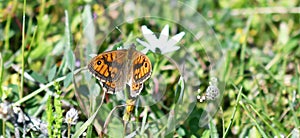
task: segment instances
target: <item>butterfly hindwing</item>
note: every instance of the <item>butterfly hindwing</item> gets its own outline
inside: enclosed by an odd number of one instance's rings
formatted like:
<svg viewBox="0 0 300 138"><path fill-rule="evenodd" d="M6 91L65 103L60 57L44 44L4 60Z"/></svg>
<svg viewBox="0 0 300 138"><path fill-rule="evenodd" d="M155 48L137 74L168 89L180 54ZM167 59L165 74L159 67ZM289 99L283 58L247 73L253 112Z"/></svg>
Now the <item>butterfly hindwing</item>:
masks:
<svg viewBox="0 0 300 138"><path fill-rule="evenodd" d="M133 56L134 57L132 63L132 70L131 86L131 97L135 97L140 94L140 93L143 88L143 84L151 75L152 70L151 63L148 57L142 53L137 51L136 51Z"/></svg>
<svg viewBox="0 0 300 138"><path fill-rule="evenodd" d="M131 97L135 97L140 94L140 93L143 88L143 83L132 83L131 85L131 89L130 93Z"/></svg>
<svg viewBox="0 0 300 138"><path fill-rule="evenodd" d="M135 54L132 67L132 78L135 83L142 83L148 79L151 75L152 70L151 63L150 59L145 55L140 52L137 51Z"/></svg>

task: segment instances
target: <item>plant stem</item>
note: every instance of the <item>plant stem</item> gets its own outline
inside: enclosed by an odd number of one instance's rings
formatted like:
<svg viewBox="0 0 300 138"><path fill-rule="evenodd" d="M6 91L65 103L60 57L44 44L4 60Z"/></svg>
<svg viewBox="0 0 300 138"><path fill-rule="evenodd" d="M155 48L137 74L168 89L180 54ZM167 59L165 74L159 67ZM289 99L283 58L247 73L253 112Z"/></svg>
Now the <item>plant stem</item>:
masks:
<svg viewBox="0 0 300 138"><path fill-rule="evenodd" d="M68 124L68 138L70 138L70 132L71 126L72 125Z"/></svg>
<svg viewBox="0 0 300 138"><path fill-rule="evenodd" d="M2 123L2 134L5 138L6 135L6 131L5 133L6 127L6 123L5 119L1 119L3 120Z"/></svg>
<svg viewBox="0 0 300 138"><path fill-rule="evenodd" d="M242 91L242 87L241 87L238 94L236 102L234 108L234 110L231 117L230 122L223 136L223 138L225 138L234 120L235 114L237 110L237 108L239 104L240 99Z"/></svg>
<svg viewBox="0 0 300 138"><path fill-rule="evenodd" d="M21 82L20 86L21 84L20 88L21 86L19 93L19 98L21 99L23 96L24 79L24 75L25 63L25 59L24 61L25 57L24 53L25 47L25 18L26 0L24 0L23 5L23 15L22 30L22 69L21 78Z"/></svg>
<svg viewBox="0 0 300 138"><path fill-rule="evenodd" d="M39 93L43 91L47 88L51 86L56 82L58 82L63 81L66 77L67 76L62 76L64 77L61 77L47 84L43 87L42 87L31 93L25 97L21 99L13 104L15 107L15 105L19 105L24 102L33 97Z"/></svg>
<svg viewBox="0 0 300 138"><path fill-rule="evenodd" d="M240 56L241 64L239 70L239 75L242 76L244 75L244 69L245 59L245 55L247 43L247 39L249 31L253 17L254 16L250 16L247 21L247 23L246 27L244 31L245 38L244 38L241 50L241 58Z"/></svg>
<svg viewBox="0 0 300 138"><path fill-rule="evenodd" d="M4 69L2 55L0 52L0 85L2 86L3 75ZM4 93L1 86L0 89L0 95L2 101L3 99L2 97Z"/></svg>

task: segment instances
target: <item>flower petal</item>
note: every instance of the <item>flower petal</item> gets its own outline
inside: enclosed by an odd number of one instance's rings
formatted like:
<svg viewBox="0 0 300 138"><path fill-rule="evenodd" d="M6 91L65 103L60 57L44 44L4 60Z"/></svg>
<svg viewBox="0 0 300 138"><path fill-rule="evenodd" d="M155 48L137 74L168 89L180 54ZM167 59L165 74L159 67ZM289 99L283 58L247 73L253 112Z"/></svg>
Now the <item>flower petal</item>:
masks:
<svg viewBox="0 0 300 138"><path fill-rule="evenodd" d="M152 52L153 51L157 48L160 43L158 39L153 35L147 34L149 35L144 35L144 36L147 41L149 45L148 49L149 48Z"/></svg>
<svg viewBox="0 0 300 138"><path fill-rule="evenodd" d="M174 45L180 41L183 37L185 34L185 32L179 32L181 33L177 34L171 38L168 42L170 46Z"/></svg>
<svg viewBox="0 0 300 138"><path fill-rule="evenodd" d="M162 49L160 49L162 54L164 54L178 50L180 47L178 46L173 46L171 47L165 47Z"/></svg>
<svg viewBox="0 0 300 138"><path fill-rule="evenodd" d="M148 41L150 45L152 41L153 43L153 41L158 39L157 38L151 30L149 29L144 25L142 27L142 32L144 37L147 41L147 43Z"/></svg>
<svg viewBox="0 0 300 138"><path fill-rule="evenodd" d="M148 43L137 38L136 41L146 48L146 49L150 49L151 47L152 46Z"/></svg>
<svg viewBox="0 0 300 138"><path fill-rule="evenodd" d="M172 39L178 42L180 41L185 34L185 32L179 32L181 33L177 34L170 39Z"/></svg>
<svg viewBox="0 0 300 138"><path fill-rule="evenodd" d="M147 48L144 49L140 51L144 54L145 54L150 50Z"/></svg>
<svg viewBox="0 0 300 138"><path fill-rule="evenodd" d="M179 49L181 47L174 45L177 43L182 39L185 34L185 32L181 32L170 39L168 41L169 35L169 25L165 25L163 29L160 34L159 39L157 38L153 32L144 25L142 27L142 31L143 35L147 42L143 41L139 39L136 39L138 42L139 43L145 47L145 49L141 52L145 53L149 50L153 51L151 52L156 52L157 48L161 51L162 55L163 54L175 51Z"/></svg>
<svg viewBox="0 0 300 138"><path fill-rule="evenodd" d="M160 34L159 38L159 42L164 43L165 41L166 43L169 36L169 25L165 25L163 29Z"/></svg>
<svg viewBox="0 0 300 138"><path fill-rule="evenodd" d="M142 27L142 31L143 35L146 34L154 34L151 30L146 27L148 26L143 25Z"/></svg>

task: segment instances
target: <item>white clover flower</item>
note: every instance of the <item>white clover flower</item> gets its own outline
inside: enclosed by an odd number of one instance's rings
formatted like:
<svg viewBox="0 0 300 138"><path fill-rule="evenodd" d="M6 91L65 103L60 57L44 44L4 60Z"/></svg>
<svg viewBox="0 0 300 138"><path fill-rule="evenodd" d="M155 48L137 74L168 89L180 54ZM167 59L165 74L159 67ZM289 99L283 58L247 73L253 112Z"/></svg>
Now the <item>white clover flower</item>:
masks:
<svg viewBox="0 0 300 138"><path fill-rule="evenodd" d="M217 80L218 82L217 78L213 78L212 78L210 83L209 81L209 86L207 87L205 95L202 96L198 95L197 98L199 101L200 102L204 102L206 100L214 100L218 97L220 93L218 88L217 85ZM200 93L200 90L198 90L198 93Z"/></svg>
<svg viewBox="0 0 300 138"><path fill-rule="evenodd" d="M69 125L75 125L77 123L78 115L78 111L76 109L72 108L66 113L65 122L66 123Z"/></svg>
<svg viewBox="0 0 300 138"><path fill-rule="evenodd" d="M218 97L219 93L219 90L217 86L211 85L206 89L206 96L207 100L214 100Z"/></svg>
<svg viewBox="0 0 300 138"><path fill-rule="evenodd" d="M180 47L176 45L175 44L179 42L185 34L185 32L181 32L178 34L177 34L170 39L168 39L169 37L169 25L165 25L165 26L160 34L159 38L157 38L153 32L144 25L142 27L142 31L143 35L147 42L137 39L137 42L146 47L142 52L145 53L149 52L147 51L149 50L153 52L156 52L157 49L160 50L161 54L164 54L178 50Z"/></svg>
<svg viewBox="0 0 300 138"><path fill-rule="evenodd" d="M0 119L2 119L7 120L11 118L13 113L12 111L12 107L10 103L6 101L2 102L4 103L0 103Z"/></svg>

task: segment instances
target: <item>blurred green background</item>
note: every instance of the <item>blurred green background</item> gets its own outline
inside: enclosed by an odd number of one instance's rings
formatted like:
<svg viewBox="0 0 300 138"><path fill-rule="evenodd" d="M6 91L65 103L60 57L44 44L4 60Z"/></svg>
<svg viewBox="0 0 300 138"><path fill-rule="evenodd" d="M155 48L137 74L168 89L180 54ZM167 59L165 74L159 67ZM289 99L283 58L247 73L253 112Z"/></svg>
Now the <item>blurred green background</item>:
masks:
<svg viewBox="0 0 300 138"><path fill-rule="evenodd" d="M246 1L232 0L206 1L194 0L182 1L182 2L202 15L206 22L214 32L214 35L220 43L225 61L221 71L223 75L222 81L226 82L224 94L219 109L208 127L199 127L198 122L203 109L202 103L197 103L189 117L178 126L168 137L276 137L299 137L300 101L300 64L300 0L285 1L267 0ZM45 112L48 99L59 91L61 103L60 107L64 110L63 114L72 107L79 109L79 118L77 126L71 129L71 133L75 133L88 118L80 106L80 102L76 97L75 87L72 81L72 75L74 70L85 66L91 57L82 51L95 54L108 50L113 49L127 41L134 41L136 36L141 37L141 26L145 24L153 31L159 33L166 24L164 20L160 21L143 19L127 23L116 30L112 31L118 24L124 15L135 15L137 11L143 11L147 13L146 9L150 9L157 14L164 16L175 16L180 20L184 20L197 12L183 9L171 9L172 5L177 4L176 0L164 1L143 1L141 6L132 1L124 1L123 6L127 6L128 11L117 11L112 8L119 2L86 0L70 1L41 0L35 1L26 1L25 10L23 1L0 1L0 64L1 102L7 101L13 105L19 104L25 113L38 118L45 122L49 121ZM196 44L184 40L180 45L184 45L195 54L194 60L198 62L200 69L197 74L200 80L205 80L208 86L209 76L208 60L202 48L195 48ZM168 90L175 92L178 85L174 80L178 79L178 72L163 70L168 64L159 62L155 73L165 75ZM146 119L147 124L156 118L150 114L159 115L168 111L164 106L170 107L174 105L172 97L176 97L175 93L167 95L160 105L147 111L150 116ZM1 135L15 136L14 123L2 116ZM149 127L145 133L138 130L138 137L164 137L164 133ZM186 30L182 26L175 23L170 24L170 36ZM89 127L88 136L98 136L97 132L94 127ZM31 131L25 136L36 137L42 134L38 131ZM116 101L106 107L110 110L119 103ZM55 89L54 82L58 80L60 88ZM156 56L148 54L154 64ZM67 126L63 123L60 131L66 130ZM0 112L4 117L5 113L2 106ZM94 25L89 26L89 20L93 20ZM139 115L146 109L140 109L137 114ZM87 40L93 39L95 43L88 43ZM131 9L133 5L142 9ZM150 88L151 84L146 83L146 88ZM32 94L28 99L21 99ZM21 29L25 27L23 36ZM186 39L194 39L189 37L188 33ZM185 20L193 23L193 20ZM77 48L83 45L87 47ZM114 132L112 127L110 133ZM108 6L112 10L107 10Z"/></svg>

